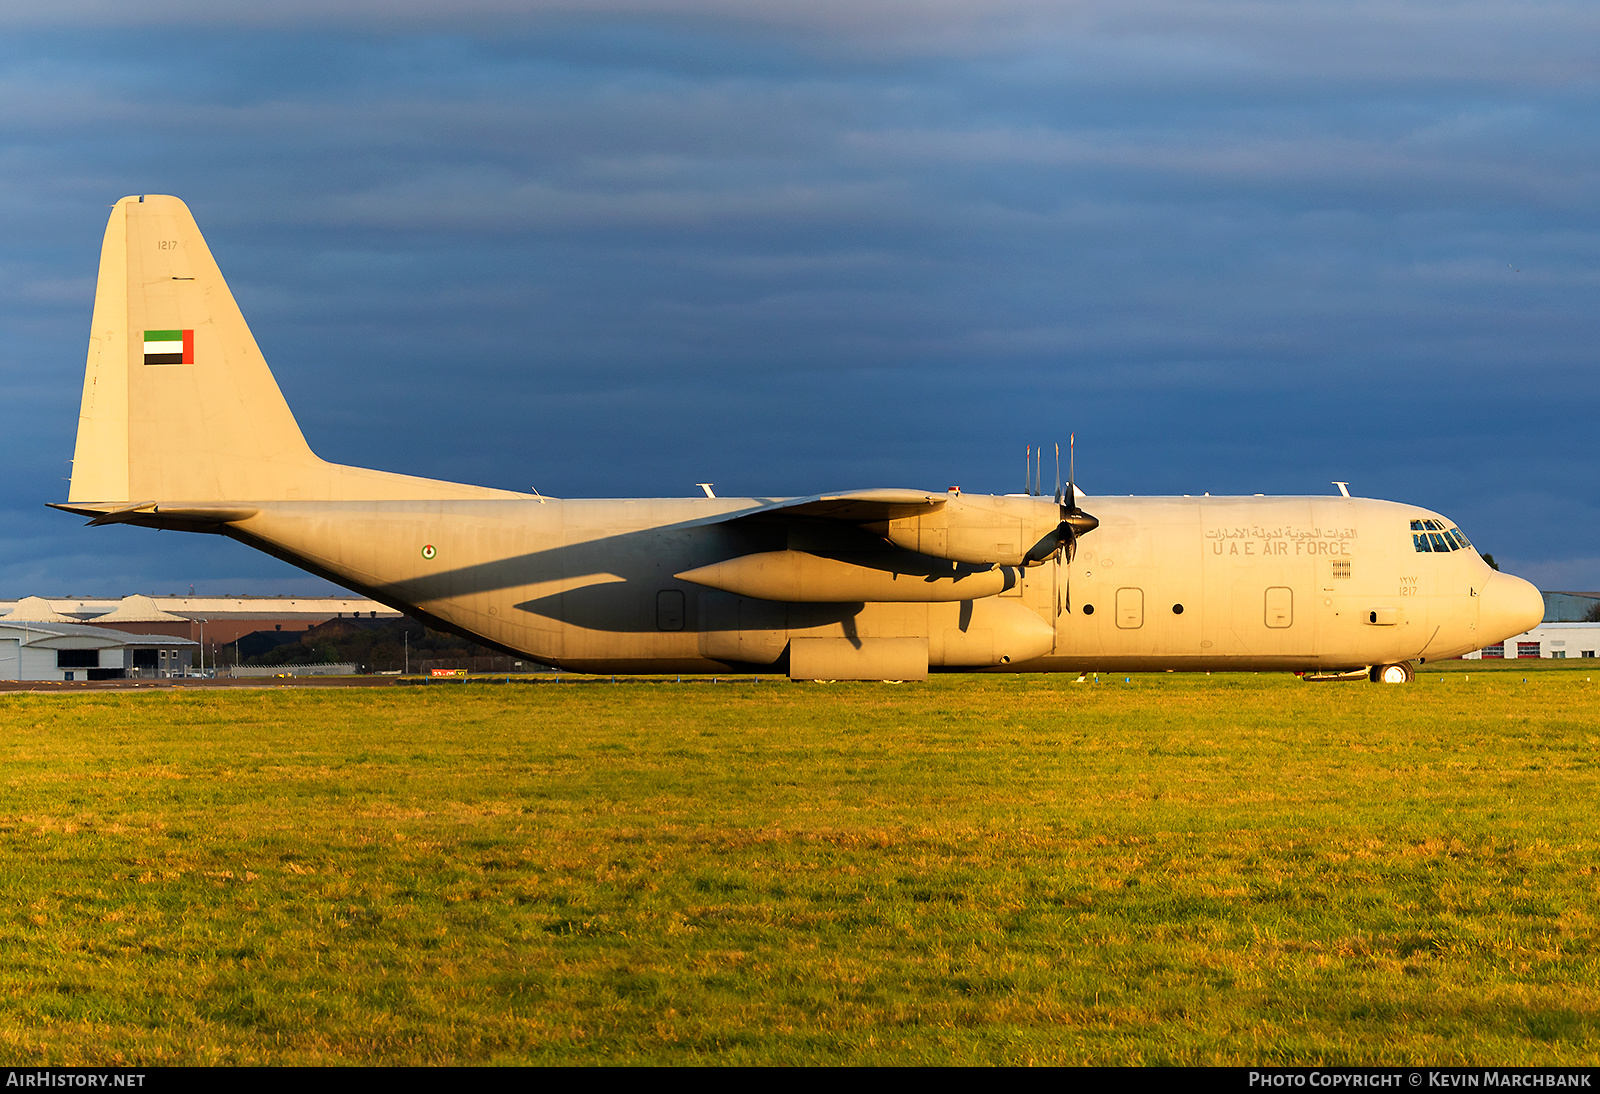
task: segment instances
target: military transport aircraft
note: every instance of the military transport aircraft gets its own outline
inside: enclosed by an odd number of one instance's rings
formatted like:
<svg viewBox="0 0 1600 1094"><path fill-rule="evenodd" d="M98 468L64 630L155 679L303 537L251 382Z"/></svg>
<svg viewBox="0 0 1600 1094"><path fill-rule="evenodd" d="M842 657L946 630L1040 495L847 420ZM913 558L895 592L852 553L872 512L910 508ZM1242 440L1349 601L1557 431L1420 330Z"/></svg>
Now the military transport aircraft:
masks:
<svg viewBox="0 0 1600 1094"><path fill-rule="evenodd" d="M1541 596L1530 583L1490 569L1450 520L1416 506L1349 497L1081 497L1070 481L1055 497L880 489L787 498L564 500L331 464L311 452L186 205L172 196L125 197L113 209L103 245L69 500L56 507L109 523L226 535L442 628L549 666L598 673L785 672L798 679L923 679L931 671L1278 670L1408 681L1414 662L1452 657L1530 629L1543 617Z"/></svg>

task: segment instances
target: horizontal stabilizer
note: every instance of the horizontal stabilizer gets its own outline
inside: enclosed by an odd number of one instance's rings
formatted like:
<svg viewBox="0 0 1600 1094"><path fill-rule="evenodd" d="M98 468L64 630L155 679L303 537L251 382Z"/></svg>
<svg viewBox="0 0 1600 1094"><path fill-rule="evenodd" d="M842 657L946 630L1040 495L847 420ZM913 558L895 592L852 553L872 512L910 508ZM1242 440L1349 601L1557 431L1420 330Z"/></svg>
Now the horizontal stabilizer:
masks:
<svg viewBox="0 0 1600 1094"><path fill-rule="evenodd" d="M164 505L154 502L142 502L128 505L49 503L51 507L91 518L87 525L131 524L147 527L192 531L196 530L219 529L224 525L249 519L260 512L255 507L229 506Z"/></svg>

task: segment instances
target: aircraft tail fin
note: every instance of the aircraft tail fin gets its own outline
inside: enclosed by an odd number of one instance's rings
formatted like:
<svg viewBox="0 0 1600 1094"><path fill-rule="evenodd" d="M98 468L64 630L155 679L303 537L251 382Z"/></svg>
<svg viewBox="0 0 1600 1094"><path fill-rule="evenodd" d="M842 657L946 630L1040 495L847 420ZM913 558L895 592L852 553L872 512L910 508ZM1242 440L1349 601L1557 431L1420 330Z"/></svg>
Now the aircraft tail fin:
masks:
<svg viewBox="0 0 1600 1094"><path fill-rule="evenodd" d="M513 493L326 463L311 451L186 205L174 196L146 195L123 198L113 209L104 239L84 384L69 503L98 504L157 501L322 500L521 496Z"/></svg>

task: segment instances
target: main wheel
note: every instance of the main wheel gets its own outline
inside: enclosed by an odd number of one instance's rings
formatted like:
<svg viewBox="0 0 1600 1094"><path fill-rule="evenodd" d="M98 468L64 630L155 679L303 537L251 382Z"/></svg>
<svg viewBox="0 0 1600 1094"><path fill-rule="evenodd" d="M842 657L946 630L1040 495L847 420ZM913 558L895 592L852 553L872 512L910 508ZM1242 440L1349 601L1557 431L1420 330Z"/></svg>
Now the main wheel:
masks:
<svg viewBox="0 0 1600 1094"><path fill-rule="evenodd" d="M1412 665L1408 662L1376 666L1369 671L1369 679L1374 682L1389 684L1399 684L1411 682L1414 677L1414 671Z"/></svg>

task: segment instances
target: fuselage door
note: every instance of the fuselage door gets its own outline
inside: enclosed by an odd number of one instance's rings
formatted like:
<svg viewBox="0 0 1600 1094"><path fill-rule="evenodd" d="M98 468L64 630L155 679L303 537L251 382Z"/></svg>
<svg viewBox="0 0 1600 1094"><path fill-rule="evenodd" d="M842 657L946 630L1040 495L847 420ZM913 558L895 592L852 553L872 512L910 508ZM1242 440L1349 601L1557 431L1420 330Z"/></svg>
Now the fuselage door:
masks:
<svg viewBox="0 0 1600 1094"><path fill-rule="evenodd" d="M656 614L657 630L672 632L683 630L685 618L685 596L682 590L662 590L657 593Z"/></svg>
<svg viewBox="0 0 1600 1094"><path fill-rule="evenodd" d="M1293 589L1286 586L1271 586L1265 590L1265 624L1267 628L1277 629L1290 628L1293 624Z"/></svg>
<svg viewBox="0 0 1600 1094"><path fill-rule="evenodd" d="M1116 626L1121 629L1136 629L1143 626L1144 618L1144 596L1142 588L1123 587L1116 590Z"/></svg>

